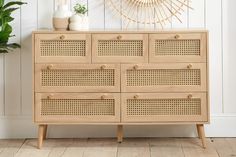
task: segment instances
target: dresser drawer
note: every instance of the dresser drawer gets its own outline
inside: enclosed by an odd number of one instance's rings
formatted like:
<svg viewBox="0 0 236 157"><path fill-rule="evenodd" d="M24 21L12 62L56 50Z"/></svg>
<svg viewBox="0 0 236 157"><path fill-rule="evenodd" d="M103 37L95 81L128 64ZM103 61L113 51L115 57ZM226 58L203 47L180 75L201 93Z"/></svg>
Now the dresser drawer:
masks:
<svg viewBox="0 0 236 157"><path fill-rule="evenodd" d="M160 94L154 93L145 94L143 93L123 93L121 102L122 106L121 105L122 111L122 122L162 122L166 123L170 122L207 122L208 120L207 95L204 93L158 93Z"/></svg>
<svg viewBox="0 0 236 157"><path fill-rule="evenodd" d="M148 35L144 34L96 34L92 35L92 62L95 63L129 63L148 62Z"/></svg>
<svg viewBox="0 0 236 157"><path fill-rule="evenodd" d="M122 87L121 91L124 92L171 92L194 91L207 91L206 84L206 64L202 63L191 63L193 64L185 63L181 63L177 64L173 63L167 64L130 64L122 65L121 74L121 81Z"/></svg>
<svg viewBox="0 0 236 157"><path fill-rule="evenodd" d="M111 94L105 93L91 93L87 94L75 93L35 93L35 121L41 123L39 122L50 123L61 123L66 122L73 123L102 122L120 122L120 94L115 93Z"/></svg>
<svg viewBox="0 0 236 157"><path fill-rule="evenodd" d="M36 34L35 37L35 62L38 63L67 63L65 62L71 63L69 62L78 63L90 63L91 61L91 35L89 34Z"/></svg>
<svg viewBox="0 0 236 157"><path fill-rule="evenodd" d="M107 64L109 65L87 64L36 64L35 69L35 88L36 92L120 92L120 65L113 65Z"/></svg>
<svg viewBox="0 0 236 157"><path fill-rule="evenodd" d="M207 33L193 33L181 34L176 33L178 34L151 34L150 37L149 47L150 45L149 54L149 61L152 62L202 62L206 62L207 56Z"/></svg>

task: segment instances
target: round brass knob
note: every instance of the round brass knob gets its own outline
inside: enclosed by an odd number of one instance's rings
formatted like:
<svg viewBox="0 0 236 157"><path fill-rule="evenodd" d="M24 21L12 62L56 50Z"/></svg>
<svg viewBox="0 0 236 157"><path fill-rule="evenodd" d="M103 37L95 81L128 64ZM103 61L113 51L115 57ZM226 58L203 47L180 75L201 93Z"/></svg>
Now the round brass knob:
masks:
<svg viewBox="0 0 236 157"><path fill-rule="evenodd" d="M117 40L121 40L122 38L122 36L120 34L118 37L117 35Z"/></svg>
<svg viewBox="0 0 236 157"><path fill-rule="evenodd" d="M52 99L53 98L53 94L49 94L47 97L47 99Z"/></svg>
<svg viewBox="0 0 236 157"><path fill-rule="evenodd" d="M134 99L138 99L139 97L139 95L135 95L134 98Z"/></svg>
<svg viewBox="0 0 236 157"><path fill-rule="evenodd" d="M53 67L53 65L48 65L47 68L47 70L51 70Z"/></svg>
<svg viewBox="0 0 236 157"><path fill-rule="evenodd" d="M102 95L101 98L103 101L105 99L106 95Z"/></svg>
<svg viewBox="0 0 236 157"><path fill-rule="evenodd" d="M174 35L176 36L173 38L178 39L180 38L180 35Z"/></svg>
<svg viewBox="0 0 236 157"><path fill-rule="evenodd" d="M193 68L192 67L192 64L190 64L186 67L189 69Z"/></svg>
<svg viewBox="0 0 236 157"><path fill-rule="evenodd" d="M63 36L62 34L60 37L61 40L64 40L65 38L64 34Z"/></svg>
<svg viewBox="0 0 236 157"><path fill-rule="evenodd" d="M140 67L137 65L136 65L132 67L134 68L132 69L136 70Z"/></svg>
<svg viewBox="0 0 236 157"><path fill-rule="evenodd" d="M187 96L189 100L190 99L193 97L192 94L190 94Z"/></svg>
<svg viewBox="0 0 236 157"><path fill-rule="evenodd" d="M102 70L106 68L106 65L103 65L100 67Z"/></svg>

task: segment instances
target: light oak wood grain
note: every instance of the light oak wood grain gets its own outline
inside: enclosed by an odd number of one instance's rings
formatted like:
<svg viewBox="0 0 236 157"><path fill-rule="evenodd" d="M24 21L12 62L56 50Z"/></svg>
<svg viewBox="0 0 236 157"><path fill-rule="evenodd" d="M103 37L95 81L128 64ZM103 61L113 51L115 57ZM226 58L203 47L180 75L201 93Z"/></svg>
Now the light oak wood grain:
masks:
<svg viewBox="0 0 236 157"><path fill-rule="evenodd" d="M25 140L24 139L20 140L15 140L16 139L12 140L0 140L0 157L11 157L15 156L22 146Z"/></svg>
<svg viewBox="0 0 236 157"><path fill-rule="evenodd" d="M236 147L234 143L233 145L230 141L229 143L229 139L221 138L212 138L211 140L211 144L215 149L220 157L226 157L235 156L236 154L236 150L234 149L232 149ZM235 140L234 138L233 140Z"/></svg>
<svg viewBox="0 0 236 157"><path fill-rule="evenodd" d="M208 77L208 31L206 30L150 31L108 31L85 30L72 32L62 31L58 32L52 31L37 31L33 32L33 65L34 69L33 73L34 111L34 122L40 124L39 129L39 138L38 147L41 148L43 139L46 137L46 124L90 124L94 123L111 125L118 124L118 125L135 123L138 124L170 124L185 123L200 124L198 129L202 140L203 147L206 147L205 141L203 124L209 122ZM185 112L185 108L179 108L170 113L170 109L160 106L154 107L157 111L150 113L144 113L127 114L130 109L126 103L131 99L158 99L172 99L168 104L172 109L176 103L172 104L172 100L180 99L185 100L194 98L200 100L196 107L188 108L192 113ZM89 105L77 104L71 105L71 99L84 99L88 100L97 99L114 99L113 111L108 114L100 112L94 114L93 111L87 109ZM156 56L156 47L155 42L160 39L173 43L173 40L185 40L186 42L178 47L178 52L172 52L176 55L171 56L167 55ZM79 56L61 57L60 55L65 55L68 51L74 53L76 46L68 46L67 41L72 41L86 40L86 48L82 50L86 54L80 58L76 58ZM40 50L44 46L40 45L43 40L48 40L62 43L63 51L58 54L58 47L51 43L42 51L49 56L44 56ZM197 55L190 56L185 54L186 47L192 49L192 45L196 46ZM100 83L92 80L88 82L90 76L95 80L112 81L112 85ZM163 44L165 50L176 49L175 45ZM105 69L112 69L114 74L109 74L104 78ZM119 143L123 136L120 128L117 135ZM55 154L61 156L64 149L55 150ZM45 105L44 100L47 102L55 101L56 105L52 103L53 106ZM188 45L190 39L200 41L193 44ZM133 83L140 82L136 85L128 85L129 77L133 78L129 81ZM95 73L83 73L90 70L100 71ZM101 106L95 108L91 107L92 110L102 110ZM138 93L126 93L128 92L142 92L135 96L131 96ZM141 111L146 106L140 103ZM146 73L136 73L134 72L142 70ZM86 80L76 80L82 76ZM148 106L146 111L150 111L150 106ZM104 40L108 42L103 43L99 43ZM51 58L51 50L54 56ZM167 79L170 83L164 83ZM136 46L136 41L140 41ZM77 113L72 113L75 109ZM192 68L196 71L191 72ZM92 64L94 63L103 63L101 64ZM162 71L168 71L163 74ZM165 63L157 63L160 61Z"/></svg>
<svg viewBox="0 0 236 157"><path fill-rule="evenodd" d="M156 138L152 139L149 139L151 155L153 157L184 157L184 153L183 152L181 143L179 139L167 138Z"/></svg>
<svg viewBox="0 0 236 157"><path fill-rule="evenodd" d="M144 138L145 139L134 139L124 140L124 142L119 144L118 147L118 152L117 156L120 157L150 157L150 150L148 140Z"/></svg>
<svg viewBox="0 0 236 157"><path fill-rule="evenodd" d="M118 145L116 140L114 139L89 139L87 143L86 148L84 152L83 157L116 157L117 153L117 145Z"/></svg>
<svg viewBox="0 0 236 157"><path fill-rule="evenodd" d="M105 139L50 139L46 140L44 145L41 149L37 149L37 139L7 140L0 140L0 157L15 157L52 157L56 156L67 157L87 157L91 156L96 157L96 156L101 157L105 156L114 157L180 157L231 157L235 156L236 152L236 138L215 138L207 139L207 149L201 149L201 141L197 138L129 138L125 139L123 143L119 144L117 143L115 138L107 138Z"/></svg>
<svg viewBox="0 0 236 157"><path fill-rule="evenodd" d="M203 149L201 144L201 140L194 138L185 138L187 139L182 139L181 142L183 149L183 150L185 157L218 157L218 153L217 152L211 144L210 146L210 142L211 141L207 140L207 145L208 147L205 149Z"/></svg>

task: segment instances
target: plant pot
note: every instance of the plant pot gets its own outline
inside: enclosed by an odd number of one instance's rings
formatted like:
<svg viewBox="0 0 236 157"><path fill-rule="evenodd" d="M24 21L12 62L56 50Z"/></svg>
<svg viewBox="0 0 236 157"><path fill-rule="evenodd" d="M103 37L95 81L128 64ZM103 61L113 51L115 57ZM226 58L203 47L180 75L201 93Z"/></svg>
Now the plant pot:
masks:
<svg viewBox="0 0 236 157"><path fill-rule="evenodd" d="M83 15L79 15L75 14L76 15L71 16L70 20L70 24L69 26L70 30L75 31L81 30L85 30L89 29L89 20L88 16Z"/></svg>
<svg viewBox="0 0 236 157"><path fill-rule="evenodd" d="M68 30L69 28L69 17L73 14L68 10L68 6L66 5L62 5L61 7L60 5L56 8L58 9L54 12L53 19L53 25L54 29L58 31L61 30Z"/></svg>

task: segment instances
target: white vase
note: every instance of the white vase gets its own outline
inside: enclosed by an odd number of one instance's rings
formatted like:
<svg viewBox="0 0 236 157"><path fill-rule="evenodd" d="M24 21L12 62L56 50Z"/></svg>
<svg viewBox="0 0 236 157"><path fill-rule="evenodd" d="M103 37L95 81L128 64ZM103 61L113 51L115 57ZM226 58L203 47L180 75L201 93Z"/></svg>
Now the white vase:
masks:
<svg viewBox="0 0 236 157"><path fill-rule="evenodd" d="M70 12L67 5L58 5L57 10L54 12L53 17L53 26L55 30L68 30L69 26L69 19L72 14L71 11Z"/></svg>
<svg viewBox="0 0 236 157"><path fill-rule="evenodd" d="M89 20L88 16L84 15L80 15L76 14L70 17L70 24L69 26L70 30L75 31L81 30L85 30L89 29Z"/></svg>

